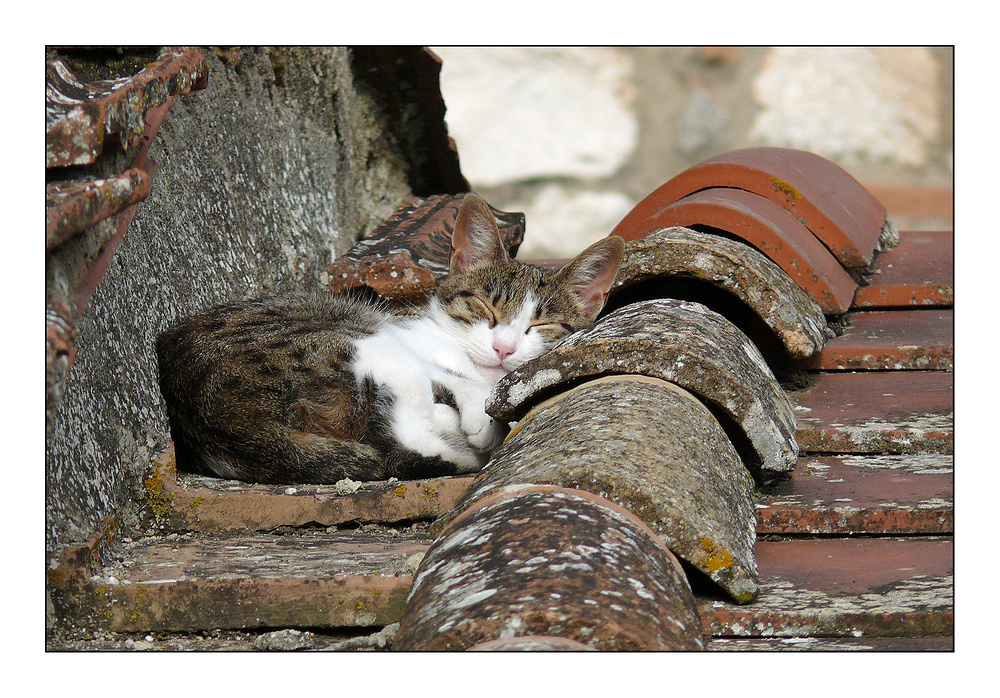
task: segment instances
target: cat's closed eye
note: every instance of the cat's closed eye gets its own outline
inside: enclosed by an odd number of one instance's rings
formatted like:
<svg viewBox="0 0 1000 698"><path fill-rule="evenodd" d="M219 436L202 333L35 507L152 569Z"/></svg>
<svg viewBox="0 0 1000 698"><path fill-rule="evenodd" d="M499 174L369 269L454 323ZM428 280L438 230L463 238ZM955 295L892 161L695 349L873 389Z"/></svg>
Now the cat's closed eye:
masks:
<svg viewBox="0 0 1000 698"><path fill-rule="evenodd" d="M497 315L492 305L488 303L473 293L468 291L462 291L459 295L464 298L469 309L476 315L480 316L488 321L490 328L494 328L498 323Z"/></svg>
<svg viewBox="0 0 1000 698"><path fill-rule="evenodd" d="M573 326L569 325L568 323L542 320L530 323L531 324L526 332L533 328L543 331L549 332L564 331L567 335L575 331Z"/></svg>
<svg viewBox="0 0 1000 698"><path fill-rule="evenodd" d="M553 343L558 341L575 331L574 327L568 323L552 320L540 319L531 323L525 332L526 336L533 328L548 342Z"/></svg>
<svg viewBox="0 0 1000 698"><path fill-rule="evenodd" d="M472 296L469 300L474 309L483 317L488 321L490 328L494 328L498 323L498 321L496 313L492 307L477 297Z"/></svg>

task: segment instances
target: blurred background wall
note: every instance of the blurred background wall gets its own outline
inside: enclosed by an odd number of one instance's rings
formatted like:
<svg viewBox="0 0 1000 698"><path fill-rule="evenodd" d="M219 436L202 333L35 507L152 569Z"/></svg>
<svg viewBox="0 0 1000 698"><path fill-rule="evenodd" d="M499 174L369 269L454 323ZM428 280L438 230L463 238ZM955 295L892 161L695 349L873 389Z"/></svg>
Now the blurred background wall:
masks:
<svg viewBox="0 0 1000 698"><path fill-rule="evenodd" d="M552 48L432 47L443 60L441 79L449 131L457 142L462 171L473 187L499 209L526 213L527 230L520 259L569 257L608 232L640 199L681 171L713 155L736 148L762 145L808 149L838 163L881 199L898 229L952 228L953 124L953 51L951 47L909 47L560 47Z"/></svg>

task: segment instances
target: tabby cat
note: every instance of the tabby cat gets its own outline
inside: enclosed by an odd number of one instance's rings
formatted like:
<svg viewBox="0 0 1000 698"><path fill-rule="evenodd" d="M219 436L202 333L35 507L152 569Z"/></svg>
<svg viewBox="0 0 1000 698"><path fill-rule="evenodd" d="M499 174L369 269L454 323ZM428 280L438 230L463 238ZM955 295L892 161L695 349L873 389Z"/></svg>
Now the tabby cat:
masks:
<svg viewBox="0 0 1000 698"><path fill-rule="evenodd" d="M449 271L425 306L414 314L397 314L372 302L332 295L284 295L232 303L188 319L163 332L156 341L159 373L179 470L259 483L333 483L345 478L358 480L405 479L478 471L507 433L507 425L492 420L483 409L496 381L524 362L542 354L568 334L591 324L603 307L623 255L623 240L612 236L595 243L560 270L547 270L512 260L503 246L494 216L484 200L469 193L461 205L453 235Z"/></svg>

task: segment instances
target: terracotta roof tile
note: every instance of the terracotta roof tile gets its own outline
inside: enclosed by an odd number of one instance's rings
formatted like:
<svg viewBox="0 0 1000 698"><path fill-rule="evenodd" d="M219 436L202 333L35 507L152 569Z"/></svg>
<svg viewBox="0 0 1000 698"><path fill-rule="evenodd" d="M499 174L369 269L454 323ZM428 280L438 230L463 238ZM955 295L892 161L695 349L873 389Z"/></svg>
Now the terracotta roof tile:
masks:
<svg viewBox="0 0 1000 698"><path fill-rule="evenodd" d="M699 163L671 179L644 199L616 226L613 233L632 240L651 228L647 221L654 220L660 210L695 192L718 187L741 189L767 198L786 209L820 240L847 269L868 267L873 260L875 251L880 249L886 215L885 207L850 175L834 163L810 152L783 148L760 147L729 151Z"/></svg>
<svg viewBox="0 0 1000 698"><path fill-rule="evenodd" d="M91 164L100 156L109 140L114 138L128 153L139 147L147 110L164 103L170 96L187 93L205 86L207 78L207 65L200 48L165 48L159 58L135 75L89 83L79 80L61 58L46 63L46 168Z"/></svg>

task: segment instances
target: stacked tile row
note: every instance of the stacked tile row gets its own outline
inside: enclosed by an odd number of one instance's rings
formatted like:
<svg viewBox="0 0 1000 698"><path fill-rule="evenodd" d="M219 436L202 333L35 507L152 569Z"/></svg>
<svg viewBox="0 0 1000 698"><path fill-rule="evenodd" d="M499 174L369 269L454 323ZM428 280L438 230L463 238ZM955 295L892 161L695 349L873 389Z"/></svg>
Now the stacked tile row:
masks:
<svg viewBox="0 0 1000 698"><path fill-rule="evenodd" d="M131 221L135 206L147 197L158 167L148 152L174 97L207 87L208 69L202 50L192 47L167 47L157 53L138 48L117 57L121 64L116 72L135 70L134 74L107 80L78 76L65 57L51 56L46 63L46 395L47 429L61 395L76 352L76 324L96 289Z"/></svg>
<svg viewBox="0 0 1000 698"><path fill-rule="evenodd" d="M525 634L560 637L607 649L694 649L702 646L701 624L688 622L697 612L686 576L680 584L671 572L681 567L651 564L650 555L675 557L740 603L752 602L758 591L758 570L753 554L755 527L752 470L788 471L797 455L792 408L755 346L730 323L701 305L663 298L625 306L539 360L527 364L503 380L488 407L494 418L517 422L511 434L454 509L435 524L442 532L420 565L401 626L399 648L469 648L475 644ZM537 542L515 534L522 547L512 548L506 540L516 521L532 532L547 529L541 501L559 513L560 531ZM671 603L642 594L633 606L615 601L621 576L636 589L673 588ZM611 604L624 616L608 624L602 614L580 627L568 621L584 618L578 611ZM684 641L666 634L648 615L652 609L671 614L671 627L684 626ZM586 556L591 551L614 551L613 560L597 565ZM644 525L638 528L607 512L624 510ZM646 644L636 644L629 633L642 626L649 634ZM627 634L598 640L594 632L630 628ZM487 526L469 513L485 507L492 513ZM648 539L644 546L619 547L640 534Z"/></svg>
<svg viewBox="0 0 1000 698"><path fill-rule="evenodd" d="M419 567L397 638L397 649L466 649L511 644L510 649L528 649L568 642L599 649L699 649L703 643L690 584L712 584L738 603L751 603L759 593L753 494L755 482L791 471L798 457L794 410L764 357L802 359L818 353L833 335L825 317L848 309L860 271L893 236L884 212L844 171L812 154L772 149L734 152L680 175L637 206L614 232L630 240L603 319L502 379L486 407L492 417L514 425L510 435L453 510L437 521L439 535ZM665 211L736 211L740 203L766 210L772 225L749 226L750 213L720 231L722 218L698 217L697 228L683 227ZM679 207L664 206L665 197L690 198ZM843 187L836 197L813 180Z"/></svg>
<svg viewBox="0 0 1000 698"><path fill-rule="evenodd" d="M701 162L666 182L640 202L611 232L628 240L638 240L659 229L675 226L698 229L716 236L734 239L756 249L778 265L829 315L841 315L849 309L857 289L878 252L898 244L899 236L886 216L886 208L852 176L832 162L810 152L784 148L760 147L730 151Z"/></svg>

